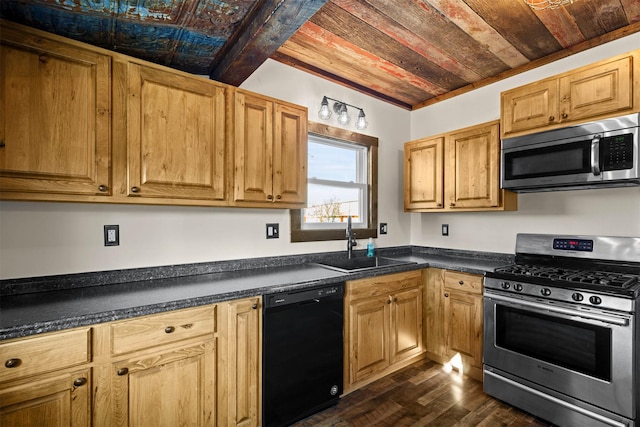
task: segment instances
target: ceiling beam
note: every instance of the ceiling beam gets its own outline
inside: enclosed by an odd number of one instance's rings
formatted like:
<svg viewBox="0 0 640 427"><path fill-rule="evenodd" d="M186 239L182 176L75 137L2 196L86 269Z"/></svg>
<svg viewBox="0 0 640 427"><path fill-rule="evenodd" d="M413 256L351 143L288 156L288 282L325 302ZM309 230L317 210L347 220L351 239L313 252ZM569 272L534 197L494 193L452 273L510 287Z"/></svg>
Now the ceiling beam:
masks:
<svg viewBox="0 0 640 427"><path fill-rule="evenodd" d="M325 4L327 0L264 0L247 18L248 24L240 28L238 36L228 49L221 51L214 61L210 73L211 79L235 86L239 86L283 44L312 16Z"/></svg>

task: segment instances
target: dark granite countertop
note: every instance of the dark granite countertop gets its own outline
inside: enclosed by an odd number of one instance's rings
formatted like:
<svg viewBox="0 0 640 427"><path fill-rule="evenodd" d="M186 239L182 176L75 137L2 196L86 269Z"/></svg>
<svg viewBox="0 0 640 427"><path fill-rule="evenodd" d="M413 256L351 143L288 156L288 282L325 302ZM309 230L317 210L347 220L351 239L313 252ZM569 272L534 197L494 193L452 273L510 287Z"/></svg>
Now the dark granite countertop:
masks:
<svg viewBox="0 0 640 427"><path fill-rule="evenodd" d="M139 269L0 281L0 340L25 336L128 318L241 298L341 282L366 277L432 267L480 274L513 261L511 255L419 247L378 249L377 255L391 257L413 263L345 274L314 264L335 257L344 257L343 253L330 253L256 259ZM356 256L365 255L357 251Z"/></svg>

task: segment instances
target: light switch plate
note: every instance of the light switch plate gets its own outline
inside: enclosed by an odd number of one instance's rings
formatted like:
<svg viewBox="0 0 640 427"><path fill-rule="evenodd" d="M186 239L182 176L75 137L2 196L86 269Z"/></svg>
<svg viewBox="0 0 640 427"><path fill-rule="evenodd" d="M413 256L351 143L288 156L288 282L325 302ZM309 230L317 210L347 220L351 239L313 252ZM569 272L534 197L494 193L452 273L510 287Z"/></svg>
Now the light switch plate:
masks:
<svg viewBox="0 0 640 427"><path fill-rule="evenodd" d="M449 225L447 224L442 224L442 236L448 236L449 234Z"/></svg>
<svg viewBox="0 0 640 427"><path fill-rule="evenodd" d="M279 238L279 224L277 223L273 223L269 224L266 224L266 238L269 239L275 239Z"/></svg>
<svg viewBox="0 0 640 427"><path fill-rule="evenodd" d="M380 223L380 234L387 234L388 230L387 223Z"/></svg>

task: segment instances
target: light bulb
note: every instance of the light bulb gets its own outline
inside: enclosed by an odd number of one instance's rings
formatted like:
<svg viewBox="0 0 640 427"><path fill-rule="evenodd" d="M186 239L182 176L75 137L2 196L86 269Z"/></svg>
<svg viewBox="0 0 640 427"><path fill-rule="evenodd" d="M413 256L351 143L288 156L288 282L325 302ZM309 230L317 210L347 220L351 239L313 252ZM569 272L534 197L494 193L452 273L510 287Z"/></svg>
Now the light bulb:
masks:
<svg viewBox="0 0 640 427"><path fill-rule="evenodd" d="M331 112L329 108L328 101L326 96L324 96L321 104L321 108L318 114L319 118L323 120L328 120L331 116Z"/></svg>
<svg viewBox="0 0 640 427"><path fill-rule="evenodd" d="M350 121L350 118L348 114L346 105L342 104L340 111L340 113L337 120L339 124L344 125L348 125Z"/></svg>
<svg viewBox="0 0 640 427"><path fill-rule="evenodd" d="M368 124L367 120L366 122L365 114L363 110L360 110L360 111L356 124L356 128L360 130L363 130L367 128Z"/></svg>

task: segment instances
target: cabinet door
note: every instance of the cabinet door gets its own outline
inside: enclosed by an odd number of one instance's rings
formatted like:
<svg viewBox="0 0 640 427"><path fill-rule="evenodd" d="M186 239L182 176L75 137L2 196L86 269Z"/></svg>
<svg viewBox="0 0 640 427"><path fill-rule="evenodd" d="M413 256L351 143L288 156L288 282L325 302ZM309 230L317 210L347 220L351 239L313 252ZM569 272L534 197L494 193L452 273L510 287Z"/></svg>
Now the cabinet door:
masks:
<svg viewBox="0 0 640 427"><path fill-rule="evenodd" d="M129 196L162 197L223 201L225 197L225 88L203 78L194 78L136 64L129 64L128 131Z"/></svg>
<svg viewBox="0 0 640 427"><path fill-rule="evenodd" d="M393 364L419 354L423 352L422 293L422 288L414 288L395 293L392 297L390 331L390 363Z"/></svg>
<svg viewBox="0 0 640 427"><path fill-rule="evenodd" d="M0 189L4 192L18 192L85 195L107 195L111 194L110 158L111 104L110 91L111 63L109 57L78 47L27 34L8 27L2 30L0 73Z"/></svg>
<svg viewBox="0 0 640 427"><path fill-rule="evenodd" d="M235 91L235 119L234 138L235 142L234 167L234 201L272 202L274 198L273 184L273 102L269 100L243 92Z"/></svg>
<svg viewBox="0 0 640 427"><path fill-rule="evenodd" d="M213 339L201 344L130 360L114 363L113 368L113 390L114 420L118 426L153 427L169 427L181 425L196 426L214 426L216 418L215 409L215 376L216 352Z"/></svg>
<svg viewBox="0 0 640 427"><path fill-rule="evenodd" d="M445 191L447 202L450 208L474 208L497 207L500 202L499 173L499 160L500 144L498 132L498 123L475 127L449 135L446 140L447 156L445 167Z"/></svg>
<svg viewBox="0 0 640 427"><path fill-rule="evenodd" d="M260 298L250 298L242 300L234 301L221 305L221 335L220 384L219 425L230 426L258 426L260 422L260 391L261 357L260 351L261 317Z"/></svg>
<svg viewBox="0 0 640 427"><path fill-rule="evenodd" d="M425 298L425 317L426 339L425 347L426 351L438 357L444 357L446 353L446 344L444 332L444 306L445 300L443 288L444 284L444 270L440 269L430 268L427 271L427 278Z"/></svg>
<svg viewBox="0 0 640 427"><path fill-rule="evenodd" d="M444 137L439 137L405 144L404 151L404 210L438 208L443 208L443 159Z"/></svg>
<svg viewBox="0 0 640 427"><path fill-rule="evenodd" d="M352 302L349 308L350 317L349 321L350 329L349 335L350 339L349 351L350 369L349 378L351 383L364 379L373 374L383 370L390 365L389 346L390 314L391 297L377 297Z"/></svg>
<svg viewBox="0 0 640 427"><path fill-rule="evenodd" d="M633 105L633 57L629 56L617 60L594 66L583 71L570 74L560 79L560 87L561 117L562 121L573 121L616 112L631 109Z"/></svg>
<svg viewBox="0 0 640 427"><path fill-rule="evenodd" d="M35 426L50 427L78 427L91 425L91 374L89 369L76 371L48 377L32 377L31 381L15 385L3 385L0 389L0 426L25 427Z"/></svg>
<svg viewBox="0 0 640 427"><path fill-rule="evenodd" d="M273 160L273 193L275 202L305 204L307 197L307 110L287 105L276 104L275 109L274 143Z"/></svg>
<svg viewBox="0 0 640 427"><path fill-rule="evenodd" d="M544 80L508 91L501 93L501 122L503 135L507 135L531 129L543 127L553 124L559 121L558 112L558 82L555 78L548 80Z"/></svg>
<svg viewBox="0 0 640 427"><path fill-rule="evenodd" d="M447 352L446 356L453 359L459 356L462 362L478 368L482 366L482 296L463 292L449 291L445 291L444 314L444 333L447 346Z"/></svg>

